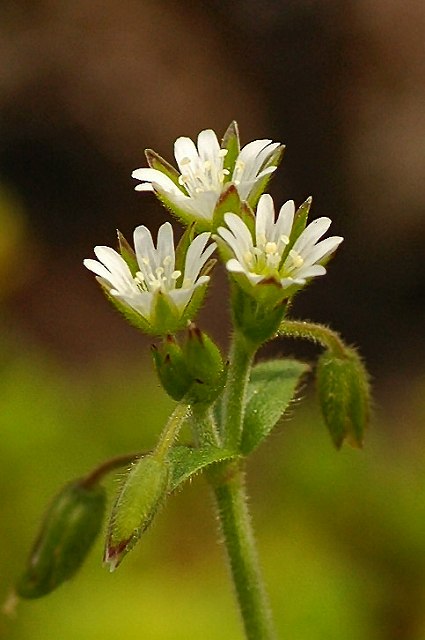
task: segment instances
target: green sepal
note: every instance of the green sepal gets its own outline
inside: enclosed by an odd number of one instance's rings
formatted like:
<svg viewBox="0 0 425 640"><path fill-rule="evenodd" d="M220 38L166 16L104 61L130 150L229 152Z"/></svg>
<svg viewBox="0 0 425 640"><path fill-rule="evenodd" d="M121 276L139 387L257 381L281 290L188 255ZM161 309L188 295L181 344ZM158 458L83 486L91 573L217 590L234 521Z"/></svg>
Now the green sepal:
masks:
<svg viewBox="0 0 425 640"><path fill-rule="evenodd" d="M159 171L171 179L173 183L177 186L180 191L186 195L188 194L184 186L180 184L179 179L180 175L177 170L157 153L150 149L146 149L145 154L147 161L150 167Z"/></svg>
<svg viewBox="0 0 425 640"><path fill-rule="evenodd" d="M118 229L117 234L119 247L119 251L122 257L127 264L133 276L133 278L140 269L137 260L136 255L133 249L123 235Z"/></svg>
<svg viewBox="0 0 425 640"><path fill-rule="evenodd" d="M169 483L169 491L171 492L176 490L185 482L212 465L221 462L237 458L239 455L234 452L212 446L197 449L182 445L179 445L172 448L169 453L168 458L170 462L171 471Z"/></svg>
<svg viewBox="0 0 425 640"><path fill-rule="evenodd" d="M256 206L261 195L265 192L270 181L274 173L273 172L261 178L261 180L257 181L255 185L251 191L248 198L248 203L254 210ZM282 160L285 149L285 145L279 145L275 150L268 160L264 163L260 170L260 171L272 166L278 167Z"/></svg>
<svg viewBox="0 0 425 640"><path fill-rule="evenodd" d="M224 183L228 182L232 180L232 176L237 158L240 152L240 142L238 126L236 121L232 121L223 137L221 147L223 149L227 149L228 152L224 158L223 169L227 170L230 173L224 177Z"/></svg>
<svg viewBox="0 0 425 640"><path fill-rule="evenodd" d="M178 243L175 252L175 270L181 271L182 274L176 284L179 286L184 275L185 264L186 256L188 249L190 245L193 241L195 236L195 231L196 223L192 222L185 230Z"/></svg>
<svg viewBox="0 0 425 640"><path fill-rule="evenodd" d="M152 328L149 322L141 315L127 305L122 302L114 296L110 295L108 288L103 284L101 278L96 277L105 295L109 301L126 319L131 325L140 330L151 335L158 335Z"/></svg>
<svg viewBox="0 0 425 640"><path fill-rule="evenodd" d="M164 192L153 186L154 191L157 197L166 208L186 226L191 225L194 221L196 229L196 233L200 233L206 231L211 231L211 221L202 218L198 218L192 213L175 204L172 200L170 200Z"/></svg>
<svg viewBox="0 0 425 640"><path fill-rule="evenodd" d="M241 215L241 200L236 186L232 183L228 183L223 189L216 204L213 215L212 230L215 231L221 226L225 225L224 220L224 214L230 212L234 213L239 216Z"/></svg>
<svg viewBox="0 0 425 640"><path fill-rule="evenodd" d="M16 591L19 596L30 599L41 597L49 593L74 575L83 563L101 528L105 511L106 497L104 488L99 485L85 486L83 480L77 480L66 485L53 500L46 514L40 531L28 560L26 569L17 584Z"/></svg>
<svg viewBox="0 0 425 640"><path fill-rule="evenodd" d="M160 347L152 346L152 354L159 379L164 389L174 400L179 401L186 395L192 383L192 378L189 374L181 348L178 344L173 336L169 335L164 340Z"/></svg>
<svg viewBox="0 0 425 640"><path fill-rule="evenodd" d="M325 351L320 357L317 364L316 375L319 399L323 417L333 442L338 450L345 440L354 447L361 448L363 444L364 433L369 420L371 401L368 374L357 352L351 348L346 348L344 355L336 355L330 350Z"/></svg>
<svg viewBox="0 0 425 640"><path fill-rule="evenodd" d="M112 511L107 535L104 561L109 564L111 571L115 570L125 556L135 545L143 533L147 530L158 510L162 505L167 495L169 478L169 462L152 455L147 455L132 464L124 480L116 498Z"/></svg>
<svg viewBox="0 0 425 640"><path fill-rule="evenodd" d="M196 316L203 302L208 286L208 282L203 284L196 287L191 297L182 314L181 320L178 326L182 329L186 327L190 321L192 321ZM209 265L210 269L215 263L214 259L205 265L206 269ZM205 273L205 270L202 271Z"/></svg>
<svg viewBox="0 0 425 640"><path fill-rule="evenodd" d="M257 448L268 435L285 412L293 399L302 378L309 370L309 366L296 360L272 360L258 364L252 369L250 382L248 386L241 445L241 453L247 455Z"/></svg>
<svg viewBox="0 0 425 640"><path fill-rule="evenodd" d="M233 317L236 326L241 333L252 343L259 346L275 335L281 323L287 308L287 301L282 300L282 289L279 284L272 280L256 285L257 297L253 297L252 291L243 289L246 279L243 273L241 278L232 277L231 286L231 297Z"/></svg>
<svg viewBox="0 0 425 640"><path fill-rule="evenodd" d="M311 206L312 202L312 198L308 197L300 206L297 210L295 214L289 243L286 247L284 252L283 252L279 267L281 267L285 261L289 253L297 240L306 227L309 213Z"/></svg>

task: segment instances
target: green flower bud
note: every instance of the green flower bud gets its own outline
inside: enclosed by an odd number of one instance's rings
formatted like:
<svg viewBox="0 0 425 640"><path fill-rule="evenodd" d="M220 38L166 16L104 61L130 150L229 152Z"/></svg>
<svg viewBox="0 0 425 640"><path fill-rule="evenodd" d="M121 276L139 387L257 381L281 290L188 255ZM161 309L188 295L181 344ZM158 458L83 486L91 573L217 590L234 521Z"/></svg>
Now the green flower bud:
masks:
<svg viewBox="0 0 425 640"><path fill-rule="evenodd" d="M167 462L150 455L140 459L132 465L120 489L112 511L107 537L104 561L110 565L110 571L115 570L127 553L132 549L143 533L149 526L167 494L169 473Z"/></svg>
<svg viewBox="0 0 425 640"><path fill-rule="evenodd" d="M17 594L21 597L31 599L46 595L75 574L85 559L101 527L104 514L106 498L104 487L98 486L87 487L79 480L66 485L54 499L49 507L40 531L28 560L27 567L16 587Z"/></svg>
<svg viewBox="0 0 425 640"><path fill-rule="evenodd" d="M370 414L370 393L367 373L357 352L352 349L346 349L343 355L336 355L330 351L324 352L319 359L316 372L320 405L325 422L336 447L339 448L346 439L352 446L362 448L363 438Z"/></svg>
<svg viewBox="0 0 425 640"><path fill-rule="evenodd" d="M161 383L166 392L175 400L179 401L186 395L192 383L192 378L189 374L181 348L172 336L168 336L158 349L154 344L152 347L152 353L156 369Z"/></svg>
<svg viewBox="0 0 425 640"><path fill-rule="evenodd" d="M192 323L189 327L187 339L183 349L187 368L192 378L193 382L190 393L192 402L210 403L215 400L224 387L226 371L224 367L220 351L208 335L200 331L198 327Z"/></svg>

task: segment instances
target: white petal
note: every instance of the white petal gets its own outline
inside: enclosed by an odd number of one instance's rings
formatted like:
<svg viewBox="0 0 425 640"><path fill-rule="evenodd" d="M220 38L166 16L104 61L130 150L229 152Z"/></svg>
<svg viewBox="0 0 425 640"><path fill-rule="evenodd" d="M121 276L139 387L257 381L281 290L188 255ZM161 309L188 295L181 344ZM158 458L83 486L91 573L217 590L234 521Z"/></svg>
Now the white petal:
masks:
<svg viewBox="0 0 425 640"><path fill-rule="evenodd" d="M259 242L270 241L273 239L273 234L275 215L274 205L272 197L268 194L263 194L259 200L256 215L256 235L257 247Z"/></svg>
<svg viewBox="0 0 425 640"><path fill-rule="evenodd" d="M317 242L317 241L328 229L331 224L331 220L325 216L317 219L310 223L297 240L293 247L294 251L302 255L310 247Z"/></svg>
<svg viewBox="0 0 425 640"><path fill-rule="evenodd" d="M139 184L134 187L134 188L136 191L140 191L153 192L154 190L154 188L152 184L150 183L142 183L144 184Z"/></svg>
<svg viewBox="0 0 425 640"><path fill-rule="evenodd" d="M242 262L244 261L244 253L245 253L244 249L240 244L237 239L230 230L224 227L218 227L218 233L226 243L230 247L234 253L237 259Z"/></svg>
<svg viewBox="0 0 425 640"><path fill-rule="evenodd" d="M337 236L333 236L323 240L312 247L310 251L304 255L304 266L308 266L318 262L334 251L337 247L343 240L343 238Z"/></svg>
<svg viewBox="0 0 425 640"><path fill-rule="evenodd" d="M117 277L125 281L132 281L132 276L129 267L122 257L112 248L104 246L95 246L94 251L96 256L105 266L111 272L111 276Z"/></svg>
<svg viewBox="0 0 425 640"><path fill-rule="evenodd" d="M296 279L304 279L324 275L326 274L326 270L324 266L317 264L312 265L308 266L303 265L296 273Z"/></svg>
<svg viewBox="0 0 425 640"><path fill-rule="evenodd" d="M204 232L196 237L189 247L186 255L185 264L184 278L187 278L193 282L195 281L205 263L214 251L216 247L216 243L212 243L204 252L204 249L210 237L210 233Z"/></svg>
<svg viewBox="0 0 425 640"><path fill-rule="evenodd" d="M235 214L229 212L224 215L224 219L227 225L234 235L242 252L250 251L253 247L253 243L252 239L251 234L248 228L241 218Z"/></svg>
<svg viewBox="0 0 425 640"><path fill-rule="evenodd" d="M158 231L157 242L157 253L159 265L163 267L165 258L169 259L171 257L171 261L169 265L171 268L171 272L174 271L175 255L173 231L172 225L168 222L166 222L162 225L161 225Z"/></svg>
<svg viewBox="0 0 425 640"><path fill-rule="evenodd" d="M260 171L256 177L256 180L259 180L267 175L271 174L275 172L277 168L278 167L273 165L268 167L267 167L261 171Z"/></svg>
<svg viewBox="0 0 425 640"><path fill-rule="evenodd" d="M193 295L194 287L191 287L186 289L175 289L172 291L168 292L168 296L169 296L176 306L180 313L182 313Z"/></svg>
<svg viewBox="0 0 425 640"><path fill-rule="evenodd" d="M157 253L154 246L152 236L150 231L145 225L141 225L135 228L133 235L134 244L137 261L141 272L146 277L159 266L157 257Z"/></svg>
<svg viewBox="0 0 425 640"><path fill-rule="evenodd" d="M237 273L246 273L246 271L239 261L233 258L226 262L226 269L229 271Z"/></svg>
<svg viewBox="0 0 425 640"><path fill-rule="evenodd" d="M295 205L293 200L289 200L281 207L275 227L275 235L274 240L277 244L280 237L285 236L289 238L291 233L294 219L295 209Z"/></svg>
<svg viewBox="0 0 425 640"><path fill-rule="evenodd" d="M193 160L199 160L198 152L194 143L190 138L186 137L179 137L174 144L174 154L181 173L184 173L185 167L185 163L184 161L188 159Z"/></svg>
<svg viewBox="0 0 425 640"><path fill-rule="evenodd" d="M111 273L107 270L105 266L98 261L93 259L84 259L83 262L84 266L98 276L105 280L110 284L110 279Z"/></svg>
<svg viewBox="0 0 425 640"><path fill-rule="evenodd" d="M143 182L145 182L152 186L146 187L146 185L136 185L135 190L142 191L151 191L155 187L156 187L168 194L180 194L185 195L167 175L156 169L150 168L141 168L133 171L132 173L132 177Z"/></svg>
<svg viewBox="0 0 425 640"><path fill-rule="evenodd" d="M215 132L211 129L207 129L200 132L197 139L198 151L200 158L204 161L210 159L218 159L218 155L220 150L220 146Z"/></svg>

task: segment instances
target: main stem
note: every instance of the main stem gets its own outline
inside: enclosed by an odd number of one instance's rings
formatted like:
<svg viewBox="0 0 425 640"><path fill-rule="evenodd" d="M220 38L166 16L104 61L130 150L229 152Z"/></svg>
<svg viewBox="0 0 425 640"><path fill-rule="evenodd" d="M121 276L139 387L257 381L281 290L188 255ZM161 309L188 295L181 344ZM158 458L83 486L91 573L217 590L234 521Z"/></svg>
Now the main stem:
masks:
<svg viewBox="0 0 425 640"><path fill-rule="evenodd" d="M238 599L239 606L243 621L247 640L272 640L276 637L270 609L259 564L251 521L248 509L244 479L244 473L238 468L228 467L229 478L214 488L222 530L229 558L231 571Z"/></svg>
<svg viewBox="0 0 425 640"><path fill-rule="evenodd" d="M224 395L223 438L225 447L237 450L240 444L243 426L243 413L245 402L246 391L253 359L255 352L255 348L249 344L242 334L236 332L233 338L232 345L230 351L230 362Z"/></svg>
<svg viewBox="0 0 425 640"><path fill-rule="evenodd" d="M222 530L229 558L231 571L246 634L247 640L273 640L276 636L256 550L255 540L248 508L244 477L244 473L239 463L231 462L222 465L210 474L210 481L215 493ZM242 435L246 392L255 351L254 346L247 341L243 335L235 332L230 353L230 362L225 393L224 392L222 434L225 447L238 452Z"/></svg>

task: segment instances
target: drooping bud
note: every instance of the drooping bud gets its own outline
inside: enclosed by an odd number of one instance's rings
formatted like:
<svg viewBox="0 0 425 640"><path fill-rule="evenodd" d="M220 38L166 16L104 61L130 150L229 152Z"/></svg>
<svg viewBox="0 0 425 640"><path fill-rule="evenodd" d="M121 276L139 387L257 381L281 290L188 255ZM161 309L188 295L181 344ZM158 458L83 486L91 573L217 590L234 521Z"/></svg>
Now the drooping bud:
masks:
<svg viewBox="0 0 425 640"><path fill-rule="evenodd" d="M79 480L67 484L53 500L47 512L40 531L28 560L26 569L16 587L17 594L23 598L33 599L46 595L75 574L85 559L101 527L104 514L106 498L104 488L98 485L89 487Z"/></svg>
<svg viewBox="0 0 425 640"><path fill-rule="evenodd" d="M183 349L187 368L192 378L193 382L190 392L192 397L191 402L211 403L215 400L224 387L226 372L219 348L217 346L208 335L202 332L195 324L191 323L188 330L188 336Z"/></svg>
<svg viewBox="0 0 425 640"><path fill-rule="evenodd" d="M167 461L148 454L133 464L125 478L117 497L112 512L107 537L104 560L109 564L111 571L115 570L127 553L132 549L143 533L149 526L166 497L168 486L169 470Z"/></svg>
<svg viewBox="0 0 425 640"><path fill-rule="evenodd" d="M343 355L336 355L330 350L324 352L319 359L316 371L319 399L323 416L335 446L339 449L345 440L355 447L362 448L363 438L370 414L370 393L367 373L360 358L355 350L346 348Z"/></svg>

